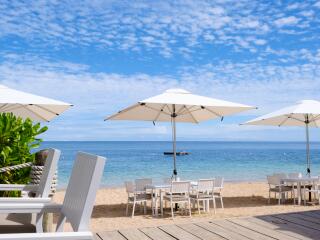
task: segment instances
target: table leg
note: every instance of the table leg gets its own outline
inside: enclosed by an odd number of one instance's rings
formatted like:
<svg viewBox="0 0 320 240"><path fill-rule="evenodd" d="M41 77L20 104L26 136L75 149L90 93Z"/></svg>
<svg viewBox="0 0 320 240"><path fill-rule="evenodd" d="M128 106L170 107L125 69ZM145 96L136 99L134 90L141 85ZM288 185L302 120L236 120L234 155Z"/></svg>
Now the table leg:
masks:
<svg viewBox="0 0 320 240"><path fill-rule="evenodd" d="M160 206L161 216L163 216L163 192L164 191L160 190Z"/></svg>
<svg viewBox="0 0 320 240"><path fill-rule="evenodd" d="M155 217L158 217L158 201L157 200L158 196L158 192L159 191L155 190L155 196L154 194L155 198Z"/></svg>
<svg viewBox="0 0 320 240"><path fill-rule="evenodd" d="M297 183L297 187L298 201L298 205L301 205L301 194L302 196L301 189L301 182L299 182Z"/></svg>

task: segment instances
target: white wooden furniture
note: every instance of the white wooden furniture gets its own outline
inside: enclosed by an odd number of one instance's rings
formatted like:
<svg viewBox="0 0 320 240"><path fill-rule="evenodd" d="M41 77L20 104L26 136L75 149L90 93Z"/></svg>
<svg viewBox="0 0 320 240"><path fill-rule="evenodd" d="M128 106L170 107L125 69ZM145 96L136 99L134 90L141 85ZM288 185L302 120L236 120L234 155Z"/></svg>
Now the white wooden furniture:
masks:
<svg viewBox="0 0 320 240"><path fill-rule="evenodd" d="M27 192L31 191L36 193L35 198L30 198L26 197L20 198L16 198L10 197L0 198L0 206L3 204L8 204L12 203L17 204L29 204L31 205L35 203L46 203L52 201L49 197L51 186L52 181L57 168L57 164L61 154L60 150L54 149L49 149L42 176L41 177L39 185L34 185L12 184L0 184L0 191L23 191ZM36 227L37 231L41 231L42 227L42 217L37 216L36 221ZM13 210L11 213L8 209L7 211L0 211L0 215L1 214L17 213Z"/></svg>
<svg viewBox="0 0 320 240"><path fill-rule="evenodd" d="M267 179L269 187L269 195L268 202L270 205L270 196L272 191L275 195L275 199L277 193L279 195L278 200L278 204L280 205L283 198L285 198L285 194L289 192L292 192L292 186L290 186L286 185L278 175L274 175L270 176L267 176ZM294 195L294 192L293 193Z"/></svg>
<svg viewBox="0 0 320 240"><path fill-rule="evenodd" d="M318 177L316 177L310 176L312 177L307 177L289 178L285 178L281 179L281 183L291 183L297 184L298 201L298 205L302 204L301 203L302 198L304 199L304 203L306 203L306 200L304 194L306 192L301 190L307 187L305 186L308 185L309 185L318 180Z"/></svg>
<svg viewBox="0 0 320 240"><path fill-rule="evenodd" d="M190 196L191 201L192 201L197 203L198 212L200 215L200 201L202 201L203 205L203 210L207 212L211 211L210 210L210 200L212 200L214 209L214 213L216 213L216 206L214 190L215 184L215 180L213 179L200 179L197 184Z"/></svg>
<svg viewBox="0 0 320 240"><path fill-rule="evenodd" d="M317 178L319 179L314 179L310 187L310 189L307 187L305 187L301 190L303 191L303 195L307 194L305 193L310 193L314 195L314 199L318 199L318 200L320 206L320 177ZM304 203L306 206L306 201L304 197Z"/></svg>
<svg viewBox="0 0 320 240"><path fill-rule="evenodd" d="M214 178L215 182L214 191L215 197L218 197L220 200L221 208L224 209L223 198L222 191L224 187L224 178L222 177L218 177Z"/></svg>
<svg viewBox="0 0 320 240"><path fill-rule="evenodd" d="M127 201L126 212L126 216L128 215L129 205L129 204L133 204L131 217L133 218L134 216L136 204L143 204L144 210L144 214L146 214L146 202L149 200L151 200L151 195L149 194L147 194L145 187L143 188L139 187L139 189L144 189L142 190L137 190L136 185L129 181L126 181L125 183L127 195Z"/></svg>
<svg viewBox="0 0 320 240"><path fill-rule="evenodd" d="M155 184L147 185L146 188L147 190L151 190L152 200L152 215L156 217L158 217L159 213L158 212L158 199L160 203L160 207L161 215L163 215L163 193L169 191L171 187L171 183L169 184Z"/></svg>
<svg viewBox="0 0 320 240"><path fill-rule="evenodd" d="M4 203L0 205L0 212L20 212L37 213L40 217L45 211L60 213L60 216L57 224L56 233L34 233L12 234L0 234L0 240L14 240L32 240L36 239L51 240L93 240L94 238L93 234L89 231L89 223L93 208L96 195L104 169L105 159L106 158L85 153L79 152L76 158L65 196L64 201L62 205L40 201L39 198L35 198L33 204L21 203ZM63 232L64 224L67 219L70 222L74 232Z"/></svg>
<svg viewBox="0 0 320 240"><path fill-rule="evenodd" d="M189 215L191 218L191 210L190 195L190 191L191 183L188 181L172 181L171 185L170 192L166 194L163 198L166 201L170 202L171 212L172 218L174 218L174 213L173 208L176 202L177 203L185 203L185 207L187 204L187 207L189 211Z"/></svg>

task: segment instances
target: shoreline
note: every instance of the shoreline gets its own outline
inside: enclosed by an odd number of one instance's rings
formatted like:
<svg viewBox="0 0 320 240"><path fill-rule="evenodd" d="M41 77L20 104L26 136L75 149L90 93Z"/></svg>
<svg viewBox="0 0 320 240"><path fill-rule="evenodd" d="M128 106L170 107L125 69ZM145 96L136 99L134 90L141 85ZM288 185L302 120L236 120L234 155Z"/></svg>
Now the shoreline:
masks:
<svg viewBox="0 0 320 240"><path fill-rule="evenodd" d="M284 204L278 205L276 200L272 199L271 204L268 204L268 184L265 182L226 182L222 193L223 195L224 209L220 207L219 199L216 200L217 204L217 212L215 215L211 206L211 213L202 213L199 215L197 209L193 209L192 214L192 218L178 213L172 221L169 207L164 210L165 216L156 218L151 215L150 201L149 203L146 216L140 210L138 206L136 210L134 219L125 215L127 199L127 194L124 187L112 188L100 188L97 193L93 212L90 223L90 230L94 232L99 232L133 228L150 227L170 224L174 224L198 222L214 219L256 216L261 215L270 215L275 214L319 209L319 206L302 206L293 205L292 201L289 201ZM54 196L53 200L57 203L63 203L65 190L58 190ZM128 211L131 213L131 206Z"/></svg>
<svg viewBox="0 0 320 240"><path fill-rule="evenodd" d="M224 180L224 183L245 183L249 184L254 183L266 183L266 180L259 179L257 180ZM116 189L123 188L125 187L123 183L123 185L106 185L102 184L99 188L99 190L102 189ZM65 191L67 187L67 185L62 186L64 187L57 187L57 191ZM134 181L133 179L132 181Z"/></svg>

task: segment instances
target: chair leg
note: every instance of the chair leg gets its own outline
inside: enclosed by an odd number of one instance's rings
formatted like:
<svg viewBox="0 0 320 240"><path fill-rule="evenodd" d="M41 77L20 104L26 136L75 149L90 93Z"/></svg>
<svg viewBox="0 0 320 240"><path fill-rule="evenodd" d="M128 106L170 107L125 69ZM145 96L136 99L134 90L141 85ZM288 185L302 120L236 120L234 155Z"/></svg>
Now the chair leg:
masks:
<svg viewBox="0 0 320 240"><path fill-rule="evenodd" d="M270 189L269 191L268 204L270 204Z"/></svg>
<svg viewBox="0 0 320 240"><path fill-rule="evenodd" d="M224 209L223 198L220 192L220 201L222 209Z"/></svg>
<svg viewBox="0 0 320 240"><path fill-rule="evenodd" d="M129 202L128 200L126 207L126 216L128 216L128 210L129 206Z"/></svg>
<svg viewBox="0 0 320 240"><path fill-rule="evenodd" d="M283 193L279 192L278 203L279 206L281 203L282 198L282 194Z"/></svg>
<svg viewBox="0 0 320 240"><path fill-rule="evenodd" d="M144 214L148 213L147 212L147 202L145 200L144 205Z"/></svg>
<svg viewBox="0 0 320 240"><path fill-rule="evenodd" d="M191 206L190 197L188 200L189 214L190 218L191 216Z"/></svg>
<svg viewBox="0 0 320 240"><path fill-rule="evenodd" d="M200 214L200 207L199 204L200 206L199 200L198 198L197 201L197 205L199 216Z"/></svg>
<svg viewBox="0 0 320 240"><path fill-rule="evenodd" d="M135 208L136 202L135 200L133 203L132 215L132 219L134 216Z"/></svg>
<svg viewBox="0 0 320 240"><path fill-rule="evenodd" d="M170 201L171 211L172 219L174 219L173 205L172 201Z"/></svg>
<svg viewBox="0 0 320 240"><path fill-rule="evenodd" d="M213 200L214 214L216 214L216 203L214 195L213 197L212 201Z"/></svg>

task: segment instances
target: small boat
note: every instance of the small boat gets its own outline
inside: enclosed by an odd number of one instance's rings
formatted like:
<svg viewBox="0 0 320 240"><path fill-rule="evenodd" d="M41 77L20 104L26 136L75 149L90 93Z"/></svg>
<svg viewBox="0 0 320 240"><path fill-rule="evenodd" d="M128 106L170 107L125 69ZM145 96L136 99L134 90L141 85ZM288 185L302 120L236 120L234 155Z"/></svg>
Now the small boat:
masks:
<svg viewBox="0 0 320 240"><path fill-rule="evenodd" d="M189 155L189 153L184 151L180 151L182 152L176 152L176 155L179 156L185 155ZM173 152L164 152L164 155L173 155Z"/></svg>

